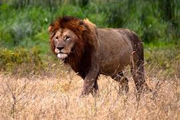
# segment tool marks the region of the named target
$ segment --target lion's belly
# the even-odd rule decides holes
[[[113,55],[108,56],[110,57],[106,57],[98,63],[100,63],[100,74],[109,75],[107,76],[112,76],[123,70],[125,67],[131,63],[132,56],[131,53],[127,52],[129,53],[123,55],[120,53],[121,54],[117,54],[117,56]]]

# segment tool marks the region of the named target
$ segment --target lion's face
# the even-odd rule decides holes
[[[60,29],[57,31],[56,32],[52,38],[54,45],[54,51],[57,55],[58,58],[62,60],[65,60],[69,55],[71,53],[74,46],[75,44],[75,40],[76,42],[77,38],[76,34],[72,31],[68,29]]]

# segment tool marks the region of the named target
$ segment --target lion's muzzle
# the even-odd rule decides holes
[[[54,50],[56,54],[57,54],[61,52],[59,49],[55,48],[55,50]]]
[[[67,56],[68,58],[68,54],[62,52],[60,51],[64,48],[55,48],[55,53],[56,53],[58,58],[64,60]]]

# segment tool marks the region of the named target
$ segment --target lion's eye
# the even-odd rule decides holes
[[[66,36],[64,39],[64,41],[67,41],[71,39],[69,36]]]
[[[56,38],[53,40],[58,41],[58,37],[54,37]]]

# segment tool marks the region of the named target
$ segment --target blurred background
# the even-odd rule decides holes
[[[49,38],[47,30],[50,23],[59,16],[74,16],[82,19],[87,18],[99,27],[127,28],[136,32],[140,37],[144,43],[145,49],[145,55],[146,63],[150,63],[168,72],[173,74],[179,72],[180,48],[180,0],[0,0],[0,70],[15,73],[23,72],[36,74],[40,70],[44,70],[54,63],[51,61],[57,61],[50,50],[49,43]]]

